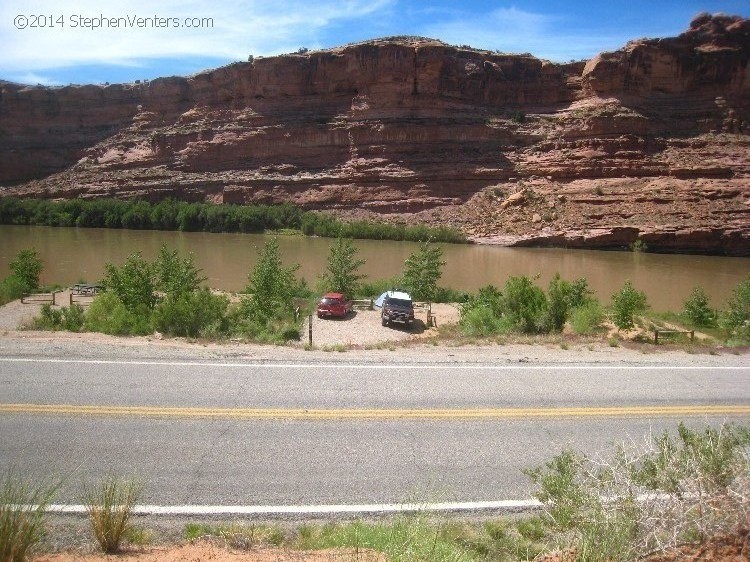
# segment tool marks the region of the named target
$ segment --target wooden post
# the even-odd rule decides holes
[[[312,325],[313,321],[313,317],[311,313],[308,317],[309,327],[309,333],[308,331],[309,338],[309,346],[313,346],[313,329]]]
[[[69,294],[69,305],[72,306],[73,304],[73,291],[71,290]]]
[[[655,345],[658,345],[658,338],[659,332],[658,330],[654,330],[654,341]]]

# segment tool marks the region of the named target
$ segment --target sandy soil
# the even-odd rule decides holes
[[[206,540],[202,540],[171,547],[146,547],[136,550],[127,550],[116,555],[94,554],[87,554],[72,552],[39,555],[31,558],[31,562],[105,562],[109,561],[128,562],[201,562],[205,561],[218,562],[303,562],[353,561],[378,562],[387,560],[381,553],[364,550],[355,551],[346,549],[305,552],[284,549],[260,547],[245,551],[232,550],[223,545]]]

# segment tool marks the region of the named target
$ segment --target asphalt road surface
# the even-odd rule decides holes
[[[592,365],[498,366],[491,364],[378,364],[349,362],[250,363],[17,358],[0,356],[0,470],[9,468],[39,478],[52,474],[66,477],[57,499],[61,503],[80,503],[80,484],[109,472],[138,475],[148,484],[140,503],[159,505],[287,505],[473,501],[531,498],[533,489],[521,470],[541,464],[567,447],[591,454],[610,452],[613,444],[625,442],[646,443],[647,435],[675,429],[680,420],[697,427],[727,421],[750,423],[750,366],[740,360],[734,366],[690,367]]]

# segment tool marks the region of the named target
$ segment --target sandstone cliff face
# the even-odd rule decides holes
[[[140,84],[46,88],[0,83],[0,193],[48,197],[166,197],[236,203],[292,201],[307,208],[332,210],[343,215],[456,224],[479,240],[507,243],[600,246],[626,244],[641,236],[654,248],[750,254],[750,20],[705,16],[696,19],[688,32],[674,39],[638,41],[584,63],[557,65],[528,56],[512,56],[447,46],[437,41],[413,38],[374,41],[327,51],[255,59],[185,78],[166,78]]]

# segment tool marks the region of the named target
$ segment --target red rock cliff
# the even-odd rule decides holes
[[[50,197],[99,196],[204,199],[235,203],[292,201],[309,208],[334,210],[345,215],[377,215],[388,220],[417,220],[454,224],[480,240],[507,243],[545,243],[592,247],[626,244],[641,236],[653,248],[736,253],[749,253],[750,99],[750,20],[706,15],[696,18],[687,32],[676,38],[637,41],[585,63],[557,65],[528,56],[505,55],[448,46],[437,41],[414,38],[381,40],[325,51],[257,59],[184,78],[164,78],[141,84],[50,88],[0,84],[0,193]]]

